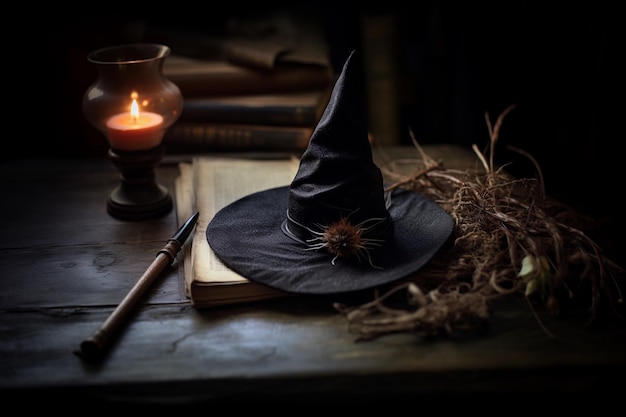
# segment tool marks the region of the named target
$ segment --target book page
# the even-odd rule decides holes
[[[191,163],[182,162],[178,165],[180,174],[175,181],[175,197],[177,221],[180,227],[191,216],[196,205],[193,184],[193,169]],[[186,296],[190,298],[189,287],[187,284],[192,269],[191,252],[193,237],[195,233],[195,228],[192,237],[181,247],[181,255],[183,264],[184,286]]]
[[[295,158],[278,160],[262,160],[226,158],[208,158],[196,157],[192,162],[194,188],[196,210],[200,213],[193,238],[191,254],[191,263],[190,274],[185,273],[188,287],[192,282],[203,285],[222,285],[239,282],[246,282],[247,280],[224,265],[211,249],[206,238],[206,228],[217,211],[234,201],[251,193],[289,184],[295,175],[297,171],[299,161]]]

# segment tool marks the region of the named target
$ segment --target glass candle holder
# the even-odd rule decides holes
[[[91,52],[86,59],[97,67],[97,79],[87,90],[83,97],[83,110],[87,120],[106,137],[110,146],[108,156],[120,171],[120,185],[110,194],[107,204],[108,214],[121,219],[132,220],[158,217],[170,212],[173,206],[172,198],[166,188],[156,182],[155,170],[165,154],[162,142],[165,131],[178,119],[182,111],[183,97],[178,87],[163,75],[163,64],[170,51],[169,47],[157,44],[129,44],[108,47]]]

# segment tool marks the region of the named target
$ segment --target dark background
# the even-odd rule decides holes
[[[361,46],[361,16],[391,13],[396,22],[396,54],[401,105],[398,122],[403,133],[409,125],[421,143],[451,143],[469,147],[475,143],[482,149],[488,141],[485,113],[493,120],[509,105],[517,106],[505,119],[496,155],[501,162],[513,162],[509,170],[518,175],[536,175],[529,161],[506,149],[510,144],[533,155],[541,167],[548,193],[598,219],[608,250],[622,256],[623,225],[620,193],[623,189],[622,122],[622,98],[624,18],[619,1],[568,2],[561,5],[543,1],[495,1],[461,2],[435,0],[374,7],[358,6],[339,1],[299,2],[299,6],[320,17],[330,46],[330,56],[337,71],[350,50]],[[82,94],[95,79],[95,71],[86,60],[87,53],[100,47],[139,40],[138,22],[199,34],[220,32],[228,16],[261,14],[273,8],[292,7],[289,2],[260,2],[256,5],[231,3],[220,6],[181,2],[169,5],[100,3],[84,10],[37,10],[37,19],[26,13],[4,17],[7,25],[14,17],[21,30],[6,35],[5,66],[6,99],[7,130],[3,160],[42,155],[73,157],[105,155],[107,143],[84,119],[81,107]],[[399,140],[409,143],[406,135]]]

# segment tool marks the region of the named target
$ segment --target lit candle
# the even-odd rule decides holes
[[[163,117],[157,113],[147,112],[139,112],[137,101],[133,97],[131,108],[129,113],[122,113],[113,116],[106,122],[109,144],[114,149],[130,151],[150,149],[158,146],[161,142],[164,134],[163,123]]]

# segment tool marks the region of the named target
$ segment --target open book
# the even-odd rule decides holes
[[[179,164],[180,174],[176,181],[176,199],[178,223],[182,224],[197,210],[200,214],[191,243],[183,246],[185,285],[187,295],[194,306],[205,307],[261,300],[284,296],[288,294],[259,283],[250,281],[226,267],[212,251],[206,239],[206,227],[218,210],[237,199],[254,192],[282,185],[289,185],[296,174],[299,164],[299,158],[293,157],[274,158],[269,154],[262,156],[256,153],[256,158],[238,158],[226,156],[196,156],[189,162]],[[388,179],[409,178],[421,169],[424,162],[416,148],[404,146],[373,149],[373,155],[376,163],[383,168],[383,175]],[[422,148],[434,160],[444,162],[447,168],[462,170],[479,167],[478,158],[468,149],[454,145],[427,145]],[[424,270],[418,273],[425,277],[437,276],[438,270]],[[395,174],[390,176],[392,170]]]
[[[200,215],[190,244],[183,247],[185,290],[194,307],[206,307],[254,301],[286,296],[288,294],[259,283],[253,282],[236,273],[223,264],[210,248],[205,235],[207,226],[217,211],[232,202],[253,192],[289,184],[297,172],[299,160],[295,158],[273,159],[242,159],[231,157],[197,156],[190,162],[179,163],[180,174],[176,181],[176,198],[178,222],[182,224],[193,212],[198,211]]]

